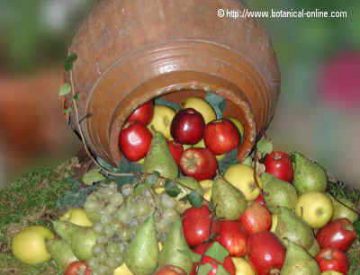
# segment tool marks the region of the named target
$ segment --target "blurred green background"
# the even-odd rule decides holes
[[[360,186],[360,148],[359,144],[360,126],[360,1],[329,0],[325,1],[296,0],[246,0],[248,7],[254,10],[281,10],[302,9],[311,10],[318,9],[331,11],[342,10],[347,12],[347,18],[322,18],[306,19],[274,18],[261,20],[271,35],[281,68],[282,78],[282,91],[276,115],[269,129],[269,133],[278,149],[301,151],[320,162],[334,174],[349,184]],[[80,21],[87,13],[94,1],[88,0],[0,0],[0,162],[0,185],[6,183],[8,178],[18,174],[26,168],[63,160],[75,153],[80,146],[75,137],[65,126],[57,96],[57,90],[62,80],[62,62],[66,52],[66,48]]]

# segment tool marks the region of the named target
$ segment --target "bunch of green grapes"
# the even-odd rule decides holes
[[[94,231],[99,235],[96,244],[93,248],[93,257],[89,260],[89,264],[92,270],[94,275],[112,274],[114,269],[123,263],[125,254],[130,241],[134,238],[138,228],[150,215],[154,214],[155,218],[158,237],[158,241],[164,241],[172,223],[179,215],[177,211],[177,201],[166,194],[156,194],[151,187],[145,184],[140,184],[135,187],[129,184],[123,185],[119,192],[115,183],[101,186],[96,191],[89,195],[84,205],[85,210],[94,224]]]

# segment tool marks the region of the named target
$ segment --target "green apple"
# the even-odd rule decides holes
[[[333,215],[333,205],[331,200],[325,193],[319,192],[309,192],[300,196],[296,205],[295,210],[296,214],[304,220],[307,224],[313,228],[321,228],[330,221]]]
[[[255,200],[261,192],[260,188],[256,184],[254,175],[255,173],[253,168],[249,166],[242,164],[234,164],[228,168],[225,172],[224,176],[227,181],[240,190],[248,201]],[[261,181],[259,177],[256,178],[260,186],[262,186]]]
[[[54,234],[50,230],[45,227],[41,226],[30,226],[25,228],[13,237],[11,246],[12,252],[15,257],[22,262],[33,265],[41,263],[48,261],[51,257],[46,247],[46,241],[54,238]]]
[[[92,223],[89,219],[85,211],[81,208],[71,208],[73,209],[69,209],[60,219],[62,221],[67,221],[76,225],[84,227],[92,227],[93,224]]]
[[[203,117],[206,124],[216,119],[216,114],[214,110],[210,104],[208,102],[203,99],[199,97],[188,97],[182,104],[183,109],[184,108],[192,108],[199,112]]]
[[[256,275],[256,273],[254,269],[248,261],[247,261],[243,258],[237,257],[233,257],[232,260],[234,264],[236,272],[235,274],[238,275]]]
[[[175,111],[171,108],[164,105],[155,105],[154,108],[154,112],[152,120],[149,125],[149,129],[152,131],[156,131],[161,133],[166,139],[170,139],[171,138],[170,127],[173,119],[175,115]]]
[[[342,198],[335,200],[335,198],[331,196],[330,195],[331,201],[332,199],[334,209],[334,213],[332,219],[333,220],[341,218],[346,218],[352,222],[354,222],[358,219],[358,215],[355,211],[351,210],[356,208],[355,204],[348,200],[344,198]]]

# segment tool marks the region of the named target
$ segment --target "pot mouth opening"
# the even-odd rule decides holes
[[[155,105],[164,105],[174,109],[175,113],[182,106],[181,104],[189,97],[199,97],[205,99],[214,108],[211,103],[211,98],[218,100],[223,100],[224,104],[222,114],[222,118],[234,118],[240,121],[244,129],[241,141],[237,150],[237,157],[239,161],[245,159],[251,151],[256,140],[256,125],[250,105],[245,98],[240,96],[244,94],[228,87],[192,81],[175,84],[171,84],[160,88],[149,90],[144,90],[144,87],[140,87],[132,92],[132,99],[128,98],[128,101],[120,104],[114,114],[113,119],[110,125],[109,134],[109,147],[112,161],[114,165],[119,165],[120,161],[123,156],[119,146],[119,135],[121,130],[127,122],[127,119],[136,108],[153,99]],[[215,110],[218,118],[220,112]]]

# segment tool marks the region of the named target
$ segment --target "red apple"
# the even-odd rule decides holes
[[[129,117],[128,120],[128,122],[138,122],[143,124],[146,125],[150,123],[152,119],[154,111],[154,107],[153,102],[152,100],[141,105],[136,109],[135,109]]]
[[[238,147],[241,137],[236,127],[230,120],[226,119],[217,120],[213,121],[206,125],[204,133],[204,140],[206,147],[216,155],[221,155],[226,153]]]
[[[245,230],[248,234],[252,234],[264,231],[268,231],[270,229],[272,221],[271,213],[269,211],[266,207],[261,205],[258,203],[253,203],[253,204],[249,206],[241,216],[240,218],[240,222]]]
[[[259,194],[257,198],[256,197],[255,202],[261,205],[266,207],[266,202],[265,202],[263,194]]]
[[[64,275],[75,275],[79,274],[90,275],[92,274],[92,272],[87,263],[83,261],[73,261],[75,262],[71,262],[67,267],[64,273]]]
[[[211,271],[208,272],[208,275],[216,275],[217,270],[219,265],[222,265],[226,271],[228,271],[230,275],[235,275],[236,271],[235,266],[230,256],[225,257],[223,264],[210,257],[205,255],[206,252],[210,247],[213,243],[212,242],[210,243],[204,243],[196,247],[193,251],[198,254],[202,255],[202,259],[200,263],[194,263],[193,268],[190,274],[190,275],[194,275],[198,274],[196,272],[197,268],[203,264],[210,264],[212,267]]]
[[[293,179],[293,175],[294,173],[292,164],[290,156],[287,153],[279,151],[273,151],[273,152],[265,156],[264,164],[266,168],[266,172],[281,180],[291,183]]]
[[[248,235],[243,229],[240,222],[237,221],[221,220],[217,222],[216,231],[217,237],[216,235],[216,240],[229,251],[230,256],[239,257],[244,256],[247,251],[247,243]]]
[[[284,247],[278,239],[273,233],[266,231],[256,233],[249,236],[247,244],[248,252],[248,258],[250,262],[256,270],[258,275],[264,275],[273,274],[270,272],[275,272],[281,270],[285,259],[286,251]]]
[[[204,205],[198,208],[192,207],[186,210],[183,214],[182,221],[184,236],[189,246],[196,246],[206,241],[210,238],[211,230],[212,218],[212,214],[208,207],[209,206]]]
[[[178,165],[180,164],[180,162],[181,156],[184,150],[183,145],[182,145],[171,140],[172,141],[168,141],[168,144],[170,152],[172,156]]]
[[[352,223],[348,219],[344,218],[340,218],[333,221],[329,223],[319,230],[316,235],[316,238],[321,248],[335,248],[344,251],[346,251],[356,239],[357,235]]]
[[[176,266],[170,265],[165,265],[157,270],[153,275],[186,275],[186,272],[182,269]]]
[[[175,116],[171,124],[171,134],[174,140],[179,143],[184,144],[188,144],[192,145],[198,143],[203,137],[204,130],[205,124],[204,120],[201,114],[195,110],[191,108],[186,108],[188,109],[183,109],[178,112]]]
[[[218,166],[216,158],[208,149],[204,148],[190,148],[185,150],[181,157],[180,162],[180,166],[182,173],[188,176],[193,177],[197,180],[201,180],[210,179],[214,178],[216,174]]]
[[[331,248],[327,248],[320,250],[320,251],[315,258],[319,265],[321,272],[330,271],[335,271],[339,272],[343,274],[347,274],[349,266],[348,260],[346,254],[340,250]]]
[[[124,127],[121,131],[119,137],[119,145],[120,149],[126,158],[131,161],[137,161],[145,157],[150,148],[152,138],[152,134],[146,126],[138,122],[131,122]]]

